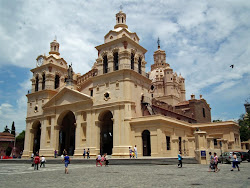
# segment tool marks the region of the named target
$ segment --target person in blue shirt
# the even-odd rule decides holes
[[[181,168],[182,166],[182,158],[183,160],[181,153],[181,151],[179,151],[178,158],[179,164],[178,162],[178,167]]]
[[[64,158],[62,162],[64,161],[65,163],[65,174],[68,174],[68,164],[70,163],[70,159],[68,155],[67,154],[66,152]]]

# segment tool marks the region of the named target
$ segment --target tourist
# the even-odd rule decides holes
[[[104,155],[104,162],[105,166],[108,166],[109,162],[108,157],[106,152]]]
[[[62,154],[64,155],[62,156],[66,156],[67,152],[66,149],[64,149]]]
[[[85,160],[86,151],[84,148],[83,155],[83,156]]]
[[[65,152],[65,155],[63,161],[62,159],[62,163],[64,160],[65,164],[65,174],[68,174],[68,164],[70,164],[70,159],[68,155],[67,156],[67,152]]]
[[[90,157],[90,149],[88,147],[87,152],[87,159],[91,158]]]
[[[231,171],[233,171],[235,167],[236,166],[239,172],[240,170],[240,169],[238,165],[238,161],[236,153],[233,152],[233,158],[232,167]]]
[[[46,160],[44,156],[42,154],[40,167],[41,168],[42,164],[44,168],[45,166],[45,164]]]
[[[214,172],[217,172],[221,169],[218,169],[218,158],[217,153],[214,152],[214,168],[215,168]]]
[[[209,163],[210,161],[209,166],[209,172],[211,172],[212,168],[215,172],[214,159],[214,158],[211,152],[209,152],[209,161],[210,159]]]
[[[134,150],[136,158],[137,158],[137,154],[138,156],[137,152],[137,148],[135,144]]]
[[[179,151],[178,158],[178,163],[179,161],[178,166],[180,168],[182,168],[182,158],[183,160],[181,153],[181,151]]]
[[[133,152],[130,146],[129,149],[129,155],[131,160],[132,155],[132,151]]]
[[[34,159],[34,170],[37,169],[38,171],[38,166],[40,162],[40,158],[39,155],[36,154],[35,158]]]
[[[55,150],[54,153],[54,158],[57,158],[57,150]]]
[[[31,163],[32,163],[31,167],[34,167],[34,153],[32,153],[31,156]]]
[[[101,155],[99,154],[96,159],[96,167],[98,167],[98,162],[100,165],[101,166],[102,166],[101,159]]]

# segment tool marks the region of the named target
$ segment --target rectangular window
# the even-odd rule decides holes
[[[218,139],[214,139],[214,146],[217,146],[218,145],[217,140]]]
[[[166,140],[167,150],[171,150],[170,141],[170,136],[166,136]]]
[[[90,90],[90,96],[93,96],[93,90],[94,89]]]
[[[206,117],[205,114],[205,108],[203,108],[203,117],[205,118]]]

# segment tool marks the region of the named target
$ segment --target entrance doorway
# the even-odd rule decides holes
[[[59,153],[60,155],[63,153],[64,149],[66,150],[68,155],[71,156],[73,156],[75,148],[75,122],[76,122],[74,113],[71,111],[67,111],[69,112],[64,113],[60,119],[62,118],[61,125],[60,123],[59,138]]]
[[[151,149],[150,136],[150,132],[148,130],[144,130],[142,133],[143,150],[143,156],[151,156]]]
[[[35,122],[32,127],[33,129],[34,138],[33,143],[33,153],[35,154],[37,152],[39,153],[40,148],[41,132],[41,125],[40,121],[36,122]]]
[[[113,144],[113,122],[112,120],[113,116],[111,112],[109,111],[107,111],[100,114],[99,121],[101,122],[100,127],[100,152],[101,154],[108,153],[106,154],[110,155],[112,154]]]

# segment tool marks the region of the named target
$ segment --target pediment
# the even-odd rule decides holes
[[[54,107],[58,106],[62,106],[76,103],[83,102],[92,102],[92,98],[91,97],[76,90],[68,88],[69,87],[64,87],[61,91],[51,98],[43,107],[44,108]]]

